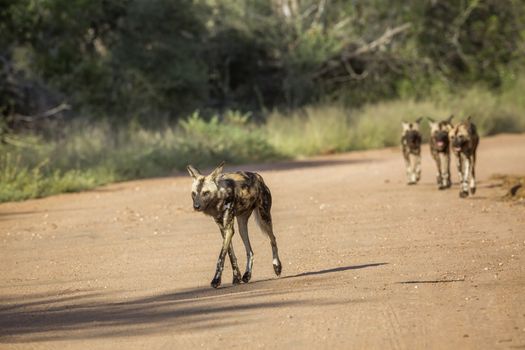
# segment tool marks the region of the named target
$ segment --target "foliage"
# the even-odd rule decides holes
[[[502,92],[498,94],[479,88],[456,91],[453,95],[439,86],[432,88],[433,94],[426,100],[402,99],[366,105],[352,110],[343,106],[325,105],[308,106],[285,115],[277,111],[271,112],[264,123],[255,123],[249,115],[234,110],[205,119],[197,112],[171,126],[165,125],[161,131],[148,130],[134,121],[116,129],[106,122],[88,123],[81,120],[69,125],[61,138],[46,139],[41,136],[21,135],[10,137],[7,143],[0,145],[0,202],[45,196],[50,194],[88,189],[109,182],[145,177],[167,175],[176,170],[183,170],[188,163],[203,167],[216,165],[219,160],[226,160],[229,164],[270,161],[337,152],[399,145],[402,120],[412,121],[422,116],[438,119],[446,118],[453,112],[458,121],[471,114],[482,136],[503,132],[525,132],[525,104],[521,96],[525,85],[525,76],[506,81]],[[428,134],[427,122],[421,122],[424,139]]]
[[[0,68],[11,67],[8,74],[0,74],[0,109],[4,115],[17,113],[32,115],[39,113],[46,105],[35,103],[28,109],[28,100],[36,100],[27,90],[48,89],[55,98],[74,106],[70,117],[90,116],[97,119],[110,119],[113,124],[134,119],[149,127],[175,120],[198,108],[204,111],[232,109],[258,111],[295,108],[314,103],[342,103],[350,107],[400,97],[423,98],[437,81],[446,81],[450,88],[481,82],[500,89],[506,75],[514,73],[524,64],[525,4],[519,0],[370,1],[316,0],[117,0],[113,1],[99,0],[0,0]],[[396,28],[401,30],[390,36],[384,36]]]

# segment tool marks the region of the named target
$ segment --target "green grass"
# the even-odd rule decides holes
[[[79,122],[67,127],[62,133],[67,136],[50,141],[34,136],[19,136],[11,139],[9,144],[0,146],[0,202],[42,197],[58,193],[84,190],[111,182],[139,178],[167,175],[177,169],[182,170],[189,163],[199,166],[207,166],[215,164],[221,160],[225,160],[231,164],[253,161],[261,162],[283,158],[266,140],[263,130],[250,123],[248,116],[230,111],[220,122],[218,116],[206,121],[196,113],[172,127],[167,127],[161,131],[149,131],[132,124],[114,131],[108,124],[89,125]]]
[[[408,98],[368,105],[358,109],[349,109],[336,105],[311,106],[285,114],[276,111],[269,113],[263,123],[252,122],[248,114],[229,112],[221,117],[203,118],[197,112],[174,125],[155,131],[145,129],[133,123],[116,129],[106,123],[90,124],[80,121],[74,122],[61,131],[61,137],[47,138],[31,135],[9,136],[7,144],[0,144],[0,202],[42,197],[58,193],[85,190],[107,183],[131,179],[167,175],[176,170],[183,170],[189,162],[196,166],[212,166],[223,160],[233,164],[291,159],[320,154],[394,146],[399,144],[401,120],[413,121],[420,116],[428,116],[437,119],[447,118],[453,112],[457,121],[471,114],[482,136],[505,132],[525,132],[525,101],[522,97],[525,86],[525,75],[511,81],[499,94],[478,88],[452,93],[437,89],[428,99],[417,101]],[[423,122],[423,134],[428,134],[427,122]]]
[[[455,115],[454,121],[458,122],[470,115],[482,136],[504,133],[525,132],[525,99],[522,94],[525,89],[525,76],[522,75],[505,86],[499,94],[478,87],[463,91],[449,92],[437,87],[435,92],[425,100],[415,100],[408,98],[368,105],[358,109],[347,109],[339,106],[322,106],[308,107],[290,114],[274,112],[269,115],[265,128],[267,132],[269,142],[281,153],[291,157],[305,156],[353,150],[359,150],[399,145],[402,120],[413,121],[422,116],[439,120],[447,118],[451,114]],[[426,141],[428,133],[428,124],[426,120],[422,122],[422,133]]]

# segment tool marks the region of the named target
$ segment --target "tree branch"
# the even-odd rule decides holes
[[[405,23],[401,25],[393,28],[389,28],[378,38],[365,44],[350,52],[346,52],[344,51],[335,57],[331,58],[324,63],[319,71],[314,74],[314,79],[330,71],[335,67],[338,67],[340,62],[347,62],[352,59],[374,51],[390,43],[395,36],[409,29],[413,25],[410,23]]]
[[[32,116],[28,116],[17,114],[13,115],[14,119],[25,122],[30,123],[35,121],[38,119],[43,119],[48,118],[65,110],[69,110],[71,107],[69,104],[65,103],[61,103],[61,104],[46,111],[40,114]]]

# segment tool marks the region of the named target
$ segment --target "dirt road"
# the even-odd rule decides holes
[[[398,149],[358,152],[280,164],[243,167],[261,172],[274,196],[274,224],[283,263],[283,275],[278,280],[273,274],[270,244],[251,221],[250,228],[255,257],[253,282],[231,287],[231,267],[226,265],[220,290],[209,288],[222,240],[213,220],[191,210],[190,176],[121,183],[84,193],[62,195],[44,199],[0,205],[0,349],[191,349],[195,348],[402,349],[525,349],[525,206],[496,200],[502,191],[489,176],[494,173],[525,174],[525,135],[504,135],[482,140],[479,150],[478,193],[473,198],[459,199],[457,184],[449,191],[438,191],[434,183],[435,170],[428,148],[423,149],[423,180],[418,186],[405,186],[402,157]],[[237,234],[233,241],[240,264],[244,266],[244,248]]]

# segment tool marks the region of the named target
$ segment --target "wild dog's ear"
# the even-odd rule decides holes
[[[427,117],[428,121],[429,119],[429,124],[431,132],[433,132],[439,129],[439,122],[436,122],[434,119]]]
[[[213,171],[209,176],[213,179],[214,179],[220,174],[224,171],[223,170],[225,163],[223,160]]]
[[[473,116],[469,115],[466,120],[469,124],[470,123],[472,119],[472,117]]]
[[[450,124],[451,124],[452,120],[454,117],[454,116],[452,113],[446,121]]]
[[[405,131],[409,130],[410,128],[410,123],[403,121],[402,122],[402,130]]]
[[[417,118],[415,122],[419,124],[422,120],[423,118],[424,117],[419,117],[418,120]]]
[[[203,175],[199,172],[199,170],[195,168],[191,165],[188,165],[187,168],[187,170],[191,177],[195,179],[196,178]]]

